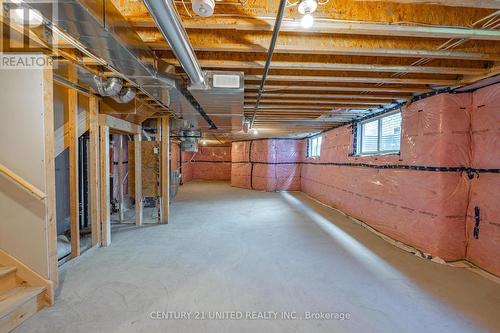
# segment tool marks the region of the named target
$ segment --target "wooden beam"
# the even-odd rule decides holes
[[[275,48],[275,54],[292,54],[309,55],[313,54],[322,55],[394,57],[401,58],[416,58],[459,59],[481,61],[499,61],[500,57],[498,43],[490,43],[483,41],[470,42],[465,45],[461,45],[451,50],[441,50],[440,46],[446,41],[439,39],[405,38],[391,37],[369,37],[354,35],[345,36],[321,34],[306,36],[299,34],[281,33]],[[222,52],[226,54],[230,52],[261,53],[267,53],[271,36],[270,32],[241,32],[225,33],[215,30],[195,30],[189,32],[189,39],[195,51],[214,52]],[[146,30],[137,32],[148,45],[156,50],[170,50],[162,35],[157,31]],[[172,57],[170,52],[167,57]]]
[[[78,170],[79,166],[78,161],[78,92],[74,89],[67,89],[68,124],[69,142],[69,183],[70,215],[71,237],[71,257],[74,258],[80,255],[80,239],[79,216],[79,175]],[[70,65],[68,76],[70,82],[75,82],[77,79],[76,67]]]
[[[57,239],[56,197],[55,162],[54,114],[54,95],[53,88],[54,84],[53,75],[53,69],[48,57],[45,62],[46,66],[43,71],[43,83],[44,125],[44,144],[45,148],[44,155],[45,185],[45,209],[47,234],[48,264],[48,276],[53,285],[47,287],[46,293],[49,304],[54,304],[54,298],[53,289],[57,287],[59,283],[58,264]]]
[[[127,121],[119,118],[117,118],[107,114],[100,114],[100,121],[101,125],[104,125],[112,129],[132,134],[136,134],[140,133],[140,130],[141,126]]]
[[[359,35],[395,37],[433,38],[452,39],[464,39],[477,40],[500,41],[500,31],[485,29],[477,29],[462,27],[428,26],[410,25],[388,24],[386,22],[372,23],[344,22],[320,20],[316,20],[315,24],[309,29],[304,29],[300,23],[300,19],[295,20],[285,20],[281,23],[280,32],[291,32],[305,34],[319,33],[324,34]],[[233,18],[217,18],[216,23],[212,18],[204,19],[200,19],[196,19],[186,20],[182,23],[187,30],[222,30],[245,31],[272,31],[275,23],[275,18],[260,18],[253,20],[236,20]]]
[[[346,100],[327,100],[305,99],[277,99],[263,98],[261,103],[264,107],[267,104],[276,104],[274,105],[281,104],[292,105],[299,104],[303,105],[307,104],[318,105],[333,105],[331,106],[348,104],[355,105],[359,105],[361,106],[366,105],[370,106],[390,103],[390,101],[384,103],[377,100],[373,101],[368,101]],[[245,99],[243,103],[247,103],[250,105],[256,102],[255,99]]]
[[[351,120],[357,117],[353,116],[351,117],[340,117],[339,116],[340,120],[330,119],[321,120],[317,118],[305,117],[291,117],[269,118],[265,118],[259,119],[259,123],[273,123],[292,122],[309,123],[307,124],[314,123],[318,123],[320,124],[336,122],[347,121]]]
[[[142,134],[134,134],[134,155],[135,185],[135,225],[143,225],[143,205],[142,182],[142,143],[141,145],[142,138]]]
[[[460,85],[465,85],[473,83],[493,76],[498,75],[500,74],[500,64],[497,64],[487,70],[487,72],[481,75],[477,76],[470,76],[466,77],[461,80],[460,81]]]
[[[334,86],[314,86],[300,85],[300,82],[294,83],[293,85],[273,84],[273,81],[266,84],[265,92],[273,92],[285,90],[286,91],[290,90],[301,91],[306,91],[311,92],[320,91],[325,92],[323,91],[336,92],[340,91],[347,92],[366,92],[399,93],[421,93],[430,92],[431,90],[427,88],[399,87],[390,87],[384,86],[376,87],[370,86],[372,87],[358,86],[354,87]],[[245,84],[245,91],[252,90],[257,90],[259,87],[259,85],[253,84]]]
[[[390,24],[398,24],[402,21],[422,23],[422,25],[469,26],[471,20],[476,21],[493,11],[481,8],[498,9],[497,0],[413,0],[365,1],[338,0],[331,2],[324,1],[315,14],[318,20],[325,17],[336,19],[330,21],[343,23],[360,22],[364,23],[379,22],[386,22]],[[217,7],[217,13],[221,16],[214,16],[204,19],[196,16],[192,18],[184,16],[183,23],[194,22],[204,23],[208,22],[222,24],[255,23],[272,27],[274,16],[277,11],[279,2],[270,2],[266,0],[253,0],[251,4],[238,7]],[[155,26],[153,21],[142,1],[133,1],[113,0],[114,4],[133,26]],[[291,20],[291,17],[300,18],[296,13],[296,8],[291,8],[284,19],[285,22]],[[185,10],[181,1],[176,2],[178,12],[184,14]],[[428,5],[432,3],[440,4],[440,6]]]
[[[407,95],[382,95],[360,94],[356,95],[342,94],[309,94],[287,93],[277,93],[267,92],[262,96],[265,98],[271,97],[296,99],[313,99],[317,100],[334,99],[340,98],[343,99],[372,100],[378,100],[386,102],[390,102],[396,99],[407,99],[411,97]],[[245,93],[245,98],[257,97],[257,93]]]
[[[100,213],[100,209],[99,190],[100,186],[99,167],[99,108],[99,102],[97,97],[89,97],[89,183],[90,205],[91,234],[92,240],[92,246],[96,246],[100,245],[101,238]]]
[[[169,118],[170,117],[166,116],[161,118],[161,128],[160,157],[160,168],[161,168],[160,172],[161,182],[160,180],[161,192],[161,215],[160,224],[167,224],[169,221],[170,187],[170,168],[169,163],[170,147]]]
[[[274,69],[313,70],[324,71],[343,71],[370,72],[409,73],[449,74],[478,75],[485,74],[488,69],[480,68],[443,67],[431,66],[412,66],[390,65],[357,64],[343,63],[300,62],[284,61],[272,61],[270,68]],[[203,68],[232,69],[261,69],[264,65],[265,61],[250,61],[228,60],[202,60],[198,61]],[[180,65],[176,59],[169,58],[164,60],[169,63],[175,63],[178,68]]]
[[[117,146],[118,152],[118,181],[117,179],[118,185],[118,195],[119,215],[119,220],[120,222],[124,222],[124,198],[123,183],[124,179],[123,156],[123,135],[118,135],[118,148]]]
[[[273,109],[280,110],[295,110],[299,111],[304,110],[330,110],[334,108],[330,106],[321,106],[299,105],[276,105],[269,104],[267,105],[261,104],[258,110],[269,110]],[[335,106],[335,108],[345,108],[366,109],[370,108],[365,105],[362,106],[354,104],[344,104]],[[244,104],[244,111],[249,110],[254,108],[254,104]],[[375,105],[372,107],[379,107],[379,105]]]
[[[101,246],[109,246],[111,243],[111,234],[110,211],[110,177],[109,132],[109,127],[105,125],[100,125],[100,170],[101,180],[100,178],[101,200],[100,206],[101,212]]]
[[[270,75],[266,77],[268,81],[272,81],[313,82],[351,83],[369,83],[376,84],[380,83],[395,84],[410,84],[440,86],[449,86],[458,85],[458,80],[428,79],[420,79],[398,78],[357,77],[353,77],[315,76],[285,75]],[[263,75],[245,75],[245,81],[260,81]]]
[[[452,59],[461,60],[496,61],[500,61],[500,56],[492,53],[466,52],[460,51],[424,50],[401,49],[399,48],[394,49],[372,48],[343,48],[339,47],[327,48],[322,47],[310,48],[302,48],[301,45],[285,45],[281,46],[276,46],[275,53],[298,54],[315,54],[351,56],[397,57],[412,58]],[[194,51],[215,52],[223,52],[227,53],[234,52],[265,53],[266,49],[254,44],[244,44],[236,45],[221,44],[221,45],[212,47],[208,46],[194,46]],[[157,44],[147,43],[156,50],[165,50],[164,44]]]
[[[445,6],[454,7],[464,7],[479,8],[500,9],[500,1],[496,0],[382,0],[357,0],[355,1],[368,2],[391,2],[405,4],[433,5]]]
[[[493,53],[487,53],[468,51],[431,50],[421,49],[385,48],[372,48],[346,47],[315,45],[306,46],[299,42],[299,44],[281,45],[277,45],[275,49],[275,53],[293,54],[314,54],[352,56],[394,57],[415,58],[449,59],[464,60],[487,61],[500,61],[500,55]],[[258,53],[266,53],[267,51],[264,45],[255,44],[251,42],[247,44],[235,44],[227,43],[211,46],[193,44],[194,51],[213,52],[220,52],[229,53],[233,52]],[[155,50],[169,50],[168,46],[163,42],[148,42],[147,44]]]
[[[500,41],[500,31],[485,29],[476,29],[457,27],[419,26],[391,24],[384,22],[377,23],[333,22],[326,22],[317,20],[311,28],[306,30],[300,25],[300,20],[284,21],[281,26],[280,31],[287,32],[298,32],[307,34],[314,33],[331,34],[354,35],[382,36],[387,37],[405,37],[428,38],[459,39],[482,40]],[[275,19],[268,19],[266,24],[255,24],[240,22],[233,24],[226,24],[222,23],[218,24],[196,23],[185,23],[185,28],[190,29],[229,30],[272,31]]]

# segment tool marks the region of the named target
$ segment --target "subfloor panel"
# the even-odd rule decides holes
[[[298,192],[267,193],[230,187],[228,183],[193,181],[181,187],[171,210],[171,219],[169,225],[150,225],[142,227],[114,229],[111,246],[93,251],[67,266],[61,274],[61,284],[54,307],[45,309],[23,323],[15,332],[146,332],[452,332],[475,332],[500,331],[500,285],[462,268],[455,268],[420,259],[389,244],[339,213],[315,202]],[[250,311],[277,312],[277,319],[267,313],[267,320],[222,320],[152,319],[159,317],[199,311],[210,317],[216,311],[241,311],[244,319]],[[349,320],[322,319],[305,320],[305,312],[349,313]],[[281,320],[284,311],[295,319]]]

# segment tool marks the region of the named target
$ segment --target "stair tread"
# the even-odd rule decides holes
[[[4,266],[0,266],[0,278],[1,278],[17,271],[17,268],[15,267]]]
[[[1,294],[0,295],[0,319],[7,315],[18,307],[23,304],[30,299],[37,296],[46,289],[43,287],[31,287],[24,286],[20,287],[17,287],[10,290]]]

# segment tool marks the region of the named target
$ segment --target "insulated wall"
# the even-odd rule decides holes
[[[193,178],[193,166],[191,162],[192,156],[193,158],[193,153],[189,152],[181,152],[182,162],[182,169],[181,174],[182,174],[181,178],[183,183],[190,182]]]
[[[206,180],[231,180],[231,146],[203,146],[195,153],[189,153],[183,152],[183,162],[182,166],[183,176],[183,182],[187,182],[193,179]]]
[[[112,198],[118,198],[119,194],[119,165],[119,134],[113,134],[112,136],[113,138],[110,144],[110,150],[112,153],[113,165],[112,169],[113,185],[113,193]],[[124,195],[128,196],[128,190],[130,186],[128,185],[129,179],[129,156],[128,140],[125,135],[122,140],[123,140],[122,154],[123,162],[122,169],[123,167],[123,181],[122,185],[123,187]],[[135,186],[132,183],[131,186]]]
[[[233,142],[232,149],[233,163],[231,173],[231,186],[269,191],[286,190],[300,190],[301,164],[302,158],[305,153],[303,140],[287,139],[268,139],[264,140],[259,140],[239,142]]]
[[[500,276],[500,172],[500,83],[471,93],[451,94],[441,94],[412,103],[402,111],[402,131],[400,154],[357,157],[354,153],[355,133],[351,124],[323,133],[320,158],[308,159],[305,152],[306,147],[305,140],[273,139],[233,142],[232,156],[231,185],[237,187],[269,191],[282,190],[299,190],[362,221],[389,236],[445,260],[459,260],[465,258],[492,273]]]
[[[467,217],[467,249],[466,258],[488,271],[500,276],[500,174],[491,172],[480,172],[471,182],[471,187],[469,209]],[[472,103],[473,107],[471,120],[472,140],[472,168],[479,169],[500,169],[500,83],[474,92],[472,96]],[[476,206],[479,214],[476,220]],[[475,236],[473,232],[477,224]]]
[[[309,160],[302,170],[302,191],[329,205],[333,206],[356,218],[361,220],[389,236],[446,260],[462,259],[465,255],[465,230],[464,217],[466,213],[469,181],[460,171],[449,171],[442,167],[466,167],[470,162],[469,135],[471,98],[469,94],[452,95],[442,94],[410,104],[402,113],[401,154],[374,157],[366,156],[358,157],[352,156],[353,148],[353,131],[351,125],[325,133],[320,160]],[[434,167],[426,170],[419,167]]]
[[[251,188],[250,183],[251,166],[249,162],[250,158],[249,154],[251,141],[245,141],[241,142],[233,142],[231,152],[232,159],[231,174],[231,186],[249,189]]]

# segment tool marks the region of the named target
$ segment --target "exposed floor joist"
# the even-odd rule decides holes
[[[479,68],[441,67],[429,66],[402,66],[380,65],[358,64],[325,63],[303,62],[292,62],[274,61],[270,64],[272,69],[314,70],[321,71],[349,71],[372,72],[385,72],[396,73],[400,72],[409,73],[451,74],[476,75],[486,74],[489,69]],[[264,61],[248,61],[226,60],[199,60],[200,64],[205,68],[228,69],[262,69],[264,66]],[[170,63],[176,63],[176,59],[165,59]]]
[[[495,75],[500,57],[500,15],[493,1],[455,0],[437,0],[430,4],[419,0],[381,1],[330,0],[319,5],[315,14],[315,25],[306,31],[298,23],[300,16],[293,5],[286,9],[264,93],[262,106],[257,113],[256,123],[260,126],[266,117],[281,118],[282,123],[289,125],[288,118],[301,120],[301,113],[310,112],[309,116],[319,116],[329,113],[333,107],[360,115],[368,108],[377,108],[408,100],[413,96],[434,90],[458,86],[476,79]],[[207,18],[197,17],[179,1],[175,3],[203,70],[242,71],[245,76],[245,116],[256,103],[257,91],[270,41],[278,4],[264,0],[251,0],[236,4],[217,3],[214,15]],[[172,64],[179,75],[185,75],[141,0],[113,0],[140,38],[163,60]],[[281,112],[269,115],[270,110]]]
[[[451,27],[427,26],[420,26],[389,24],[381,24],[373,23],[369,24],[352,22],[328,22],[317,20],[314,26],[308,29],[306,33],[333,34],[360,35],[379,36],[433,38],[443,38],[481,40],[500,41],[500,32],[484,29],[478,29]],[[272,31],[275,20],[274,18],[264,18],[256,19],[252,22],[230,18],[217,18],[217,23],[212,19],[196,19],[187,21],[184,25],[187,30],[223,30],[246,31]],[[290,32],[303,33],[304,29],[300,24],[299,20],[285,20],[282,24],[280,31],[285,32]],[[154,27],[154,22],[152,20],[136,22],[132,21],[134,25],[142,27]]]

